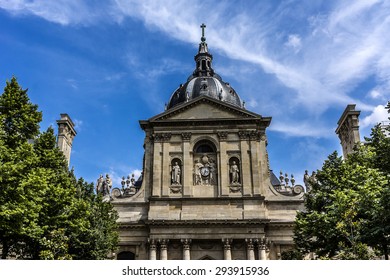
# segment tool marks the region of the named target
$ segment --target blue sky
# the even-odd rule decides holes
[[[335,131],[337,122],[346,105],[353,102],[361,112],[361,136],[368,135],[373,124],[388,118],[384,106],[390,98],[390,1],[300,1],[194,1],[56,0],[0,0],[0,81],[5,87],[5,81],[15,75],[23,88],[28,88],[32,102],[37,103],[44,116],[41,126],[42,131],[51,125],[55,126],[60,113],[68,113],[77,125],[71,160],[77,175],[94,182],[101,173],[110,173],[118,185],[120,177],[134,172],[138,175],[142,166],[144,133],[137,122],[161,113],[172,92],[190,75],[194,68],[194,61],[201,35],[200,24],[204,22],[207,26],[205,33],[210,52],[214,55],[213,63],[215,71],[222,76],[223,80],[230,83],[244,101],[247,109],[259,114],[273,117],[268,132],[268,148],[271,168],[277,173],[281,170],[294,175],[300,183],[305,170],[317,170],[333,150],[341,151]]]

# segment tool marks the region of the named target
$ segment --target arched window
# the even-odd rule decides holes
[[[215,153],[216,151],[215,145],[211,142],[207,140],[202,140],[197,143],[194,148],[194,153]]]

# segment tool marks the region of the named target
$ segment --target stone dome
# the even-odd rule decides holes
[[[178,105],[189,101],[200,96],[208,96],[237,107],[244,108],[244,104],[238,95],[229,83],[224,82],[220,76],[216,74],[212,67],[212,56],[208,51],[206,40],[204,36],[204,31],[205,25],[202,25],[202,35],[198,53],[195,57],[196,67],[192,75],[188,78],[186,83],[180,85],[172,94],[166,109],[170,109]]]

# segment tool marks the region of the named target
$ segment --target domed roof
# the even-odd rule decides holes
[[[173,93],[166,108],[169,109],[198,97],[206,95],[234,106],[241,108],[244,108],[243,103],[238,95],[229,83],[224,82],[220,76],[216,74],[212,67],[212,56],[208,51],[206,40],[204,36],[204,28],[207,27],[203,24],[201,25],[202,31],[202,35],[198,53],[195,57],[196,68],[185,84],[181,84]]]

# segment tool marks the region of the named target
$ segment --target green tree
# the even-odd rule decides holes
[[[114,250],[118,240],[116,221],[117,215],[111,204],[102,202],[100,198],[93,193],[93,185],[85,182],[81,179],[77,180],[72,171],[68,170],[66,159],[60,150],[56,146],[56,138],[51,127],[45,132],[39,133],[39,123],[41,119],[41,113],[37,111],[38,107],[30,103],[26,90],[21,89],[14,77],[11,82],[7,82],[4,92],[0,97],[0,222],[0,243],[2,247],[2,258],[6,258],[11,255],[20,258],[47,259],[105,259],[110,250]]]
[[[4,258],[11,252],[17,252],[19,248],[18,244],[25,242],[24,237],[28,235],[40,234],[37,226],[36,221],[40,207],[36,193],[40,191],[33,186],[27,186],[20,180],[29,173],[31,167],[38,161],[32,146],[27,140],[36,138],[39,133],[39,123],[42,117],[41,113],[37,111],[37,106],[31,103],[27,95],[27,90],[23,90],[18,84],[16,78],[12,77],[11,82],[7,82],[4,92],[0,97],[0,132],[1,149],[0,159],[1,163],[0,168],[0,241],[2,245],[2,257]]]
[[[71,226],[71,230],[69,233],[70,243],[69,252],[72,256],[73,259],[107,259],[107,252],[115,250],[119,240],[117,232],[118,228],[116,221],[118,218],[118,214],[113,208],[112,204],[108,203],[102,201],[102,197],[95,194],[93,184],[85,182],[81,177],[77,182],[78,204],[78,212],[74,214],[73,221],[79,221]]]
[[[311,192],[305,195],[305,211],[298,213],[295,224],[294,238],[297,249],[300,253],[312,252],[321,258],[352,259],[369,259],[378,256],[384,256],[387,260],[390,238],[390,188],[389,184],[390,172],[390,139],[385,137],[379,125],[372,129],[371,137],[365,139],[365,145],[358,145],[353,153],[343,160],[335,152],[329,156],[317,174],[317,182],[313,184]]]

